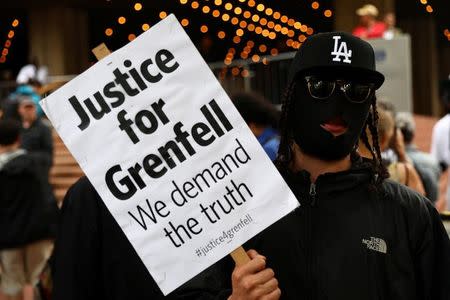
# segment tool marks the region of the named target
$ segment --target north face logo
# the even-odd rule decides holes
[[[342,42],[338,43],[341,38],[341,36],[333,36],[334,42],[334,51],[330,53],[332,54],[330,55],[334,55],[333,60],[334,61],[349,63],[351,63],[352,50],[348,50],[346,42]],[[345,58],[342,61],[341,56]]]
[[[386,254],[387,252],[387,245],[385,241],[383,239],[379,238],[371,237],[370,240],[364,239],[362,239],[362,243],[366,245],[369,250],[371,250]]]

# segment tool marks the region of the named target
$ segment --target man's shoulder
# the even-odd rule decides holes
[[[20,149],[20,153],[16,156],[13,157],[0,168],[1,172],[8,175],[28,175],[37,176],[37,172],[36,170],[38,166],[37,160],[31,155]]]
[[[71,189],[82,190],[95,190],[93,186],[89,180],[86,176],[81,176],[71,187]]]
[[[430,209],[432,209],[432,205],[430,201],[425,197],[417,192],[404,185],[389,179],[388,179],[383,182],[382,187],[382,192],[385,199],[387,201],[392,205],[399,208],[410,216],[418,217],[424,214],[428,214]]]
[[[73,196],[80,197],[99,197],[98,193],[97,192],[92,184],[86,176],[82,176],[70,187],[67,193],[70,196],[75,197]]]
[[[62,208],[63,212],[67,210],[83,210],[89,208],[94,208],[98,206],[98,201],[102,199],[100,197],[91,183],[87,177],[83,176],[76,181],[69,189],[66,194],[63,201],[63,206]]]

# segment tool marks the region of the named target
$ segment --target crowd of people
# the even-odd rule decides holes
[[[2,233],[0,237],[0,300],[21,299],[29,300],[34,299],[34,288],[40,280],[40,276],[47,264],[53,249],[53,241],[56,235],[58,210],[52,188],[49,181],[49,173],[53,163],[53,140],[50,126],[47,120],[43,118],[43,112],[39,105],[40,95],[35,91],[39,85],[37,81],[31,79],[25,84],[19,84],[16,90],[0,103],[0,229]]]
[[[59,211],[49,180],[49,173],[53,163],[53,147],[51,127],[40,108],[36,71],[24,81],[25,74],[21,74],[18,89],[0,103],[0,256],[0,300],[20,299],[29,300],[36,299],[34,289],[52,254],[53,300],[130,299],[146,297],[150,299],[221,299],[236,300],[267,299],[450,299],[450,241],[435,207],[443,200],[450,207],[450,188],[440,195],[439,180],[450,164],[450,78],[441,84],[441,96],[448,114],[438,122],[433,130],[431,153],[420,151],[414,142],[416,127],[412,113],[397,112],[391,104],[376,100],[376,90],[381,87],[385,79],[375,68],[375,58],[372,46],[360,38],[391,38],[400,32],[395,26],[395,16],[387,13],[383,22],[377,21],[378,11],[374,5],[366,5],[356,11],[362,22],[352,33],[321,33],[310,37],[299,50],[291,64],[289,79],[281,111],[259,94],[242,92],[230,95],[231,100],[265,151],[300,202],[301,208],[294,211],[245,244],[250,261],[237,267],[229,257],[223,259],[169,295],[164,297],[125,235],[88,179],[84,177],[70,188]],[[333,49],[336,35],[353,52],[350,62],[333,58],[328,49]]]

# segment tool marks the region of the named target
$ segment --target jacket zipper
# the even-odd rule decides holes
[[[311,183],[310,186],[309,194],[311,198],[311,206],[314,207],[316,203],[316,185],[315,183]]]

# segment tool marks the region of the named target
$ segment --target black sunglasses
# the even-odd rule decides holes
[[[343,93],[348,101],[355,103],[364,103],[370,96],[375,90],[375,84],[369,84],[359,83],[348,80],[331,80],[323,79],[313,76],[306,76],[305,78],[310,95],[314,98],[323,100],[328,98],[334,93],[337,84]]]

